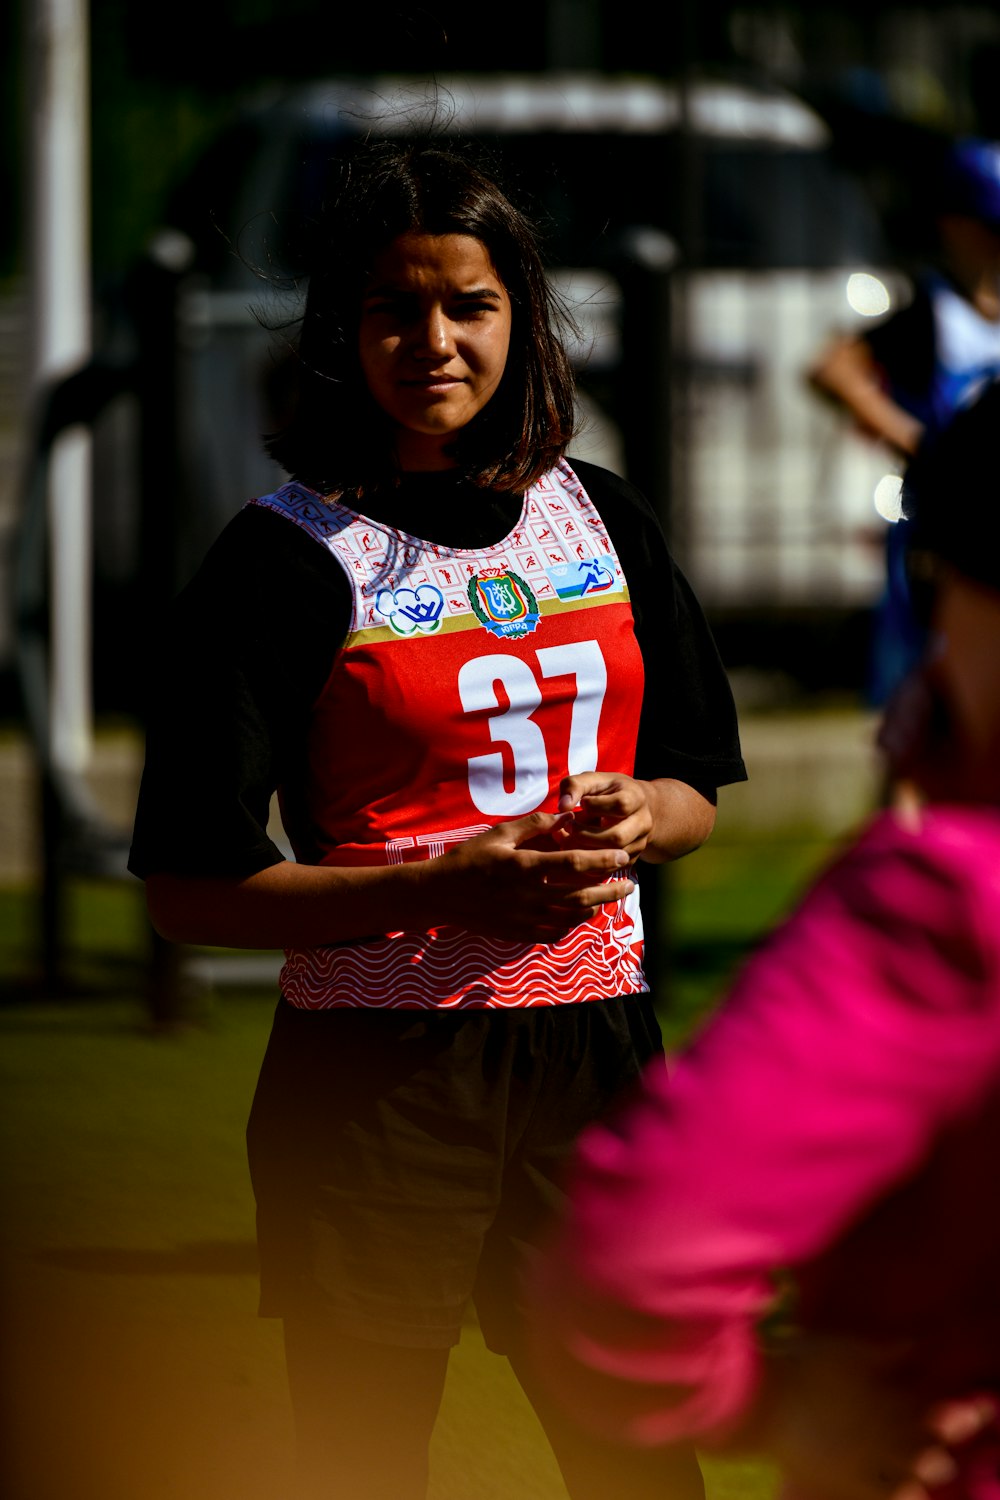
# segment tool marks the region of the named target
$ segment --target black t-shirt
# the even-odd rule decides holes
[[[253,505],[238,513],[219,536],[198,572],[168,612],[149,679],[146,754],[129,865],[140,878],[155,872],[244,877],[285,857],[266,832],[272,793],[298,779],[311,710],[326,683],[350,624],[350,587],[337,558],[286,518]],[[627,580],[646,679],[636,759],[637,776],[677,778],[705,791],[745,778],[732,694],[713,639],[696,599],[670,556],[660,527],[646,499],[624,480],[589,463],[570,460],[616,547]],[[447,546],[467,548],[496,544],[509,534],[521,512],[522,496],[485,492],[450,474],[407,474],[397,490],[364,508],[371,518]]]

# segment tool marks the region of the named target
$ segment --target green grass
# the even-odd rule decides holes
[[[52,986],[38,965],[37,898],[25,890],[0,890],[0,1100],[0,1172],[7,1214],[0,1225],[3,1342],[0,1489],[18,1500],[279,1500],[292,1451],[277,1326],[256,1318],[253,1209],[241,1137],[274,1002],[273,989],[224,988],[187,998],[187,1024],[159,1033],[148,1025],[149,936],[138,887],[80,881],[67,891],[60,984]],[[672,957],[657,992],[667,1040],[674,1044],[716,1003],[745,954],[788,906],[829,849],[816,841],[769,846],[716,843],[673,868],[658,890]],[[537,1423],[504,1362],[489,1356],[471,1325],[454,1357],[434,1448],[432,1500],[565,1500],[565,1491]],[[706,1462],[710,1500],[772,1500],[775,1477],[765,1465]]]
[[[660,945],[668,956],[658,994],[660,1019],[668,1046],[677,1045],[723,995],[728,984],[757,942],[787,915],[813,875],[828,861],[833,850],[828,842],[811,838],[777,843],[710,843],[696,855],[669,868],[661,895]]]

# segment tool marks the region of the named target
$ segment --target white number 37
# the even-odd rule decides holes
[[[458,685],[462,708],[468,713],[502,707],[495,686],[501,684],[508,705],[489,719],[491,741],[509,745],[513,759],[513,784],[507,787],[504,777],[504,758],[499,751],[469,758],[468,772],[470,792],[474,805],[486,815],[505,818],[521,816],[541,806],[549,791],[549,760],[543,733],[530,715],[542,705],[542,693],[534,669],[520,658],[495,654],[473,658],[459,672]],[[576,681],[572,703],[567,772],[573,774],[598,769],[598,727],[607,685],[607,668],[598,642],[590,640],[536,649],[540,677],[572,676]]]

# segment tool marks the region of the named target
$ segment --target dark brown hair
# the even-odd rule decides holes
[[[297,352],[297,389],[290,420],[282,430],[265,438],[266,451],[290,473],[327,493],[360,495],[395,478],[397,471],[389,421],[368,392],[358,358],[358,326],[362,294],[376,256],[398,237],[411,232],[467,235],[482,241],[511,300],[512,318],[510,350],[500,387],[485,408],[458,434],[448,450],[465,476],[482,486],[507,491],[525,490],[558,461],[573,435],[575,414],[573,376],[560,334],[565,316],[547,281],[534,228],[491,178],[458,151],[410,144],[369,146],[343,164],[341,181],[311,273]]]

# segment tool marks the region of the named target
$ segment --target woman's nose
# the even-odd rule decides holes
[[[451,323],[441,309],[433,309],[422,318],[416,331],[415,351],[418,357],[437,358],[450,355],[454,350],[454,338]]]

